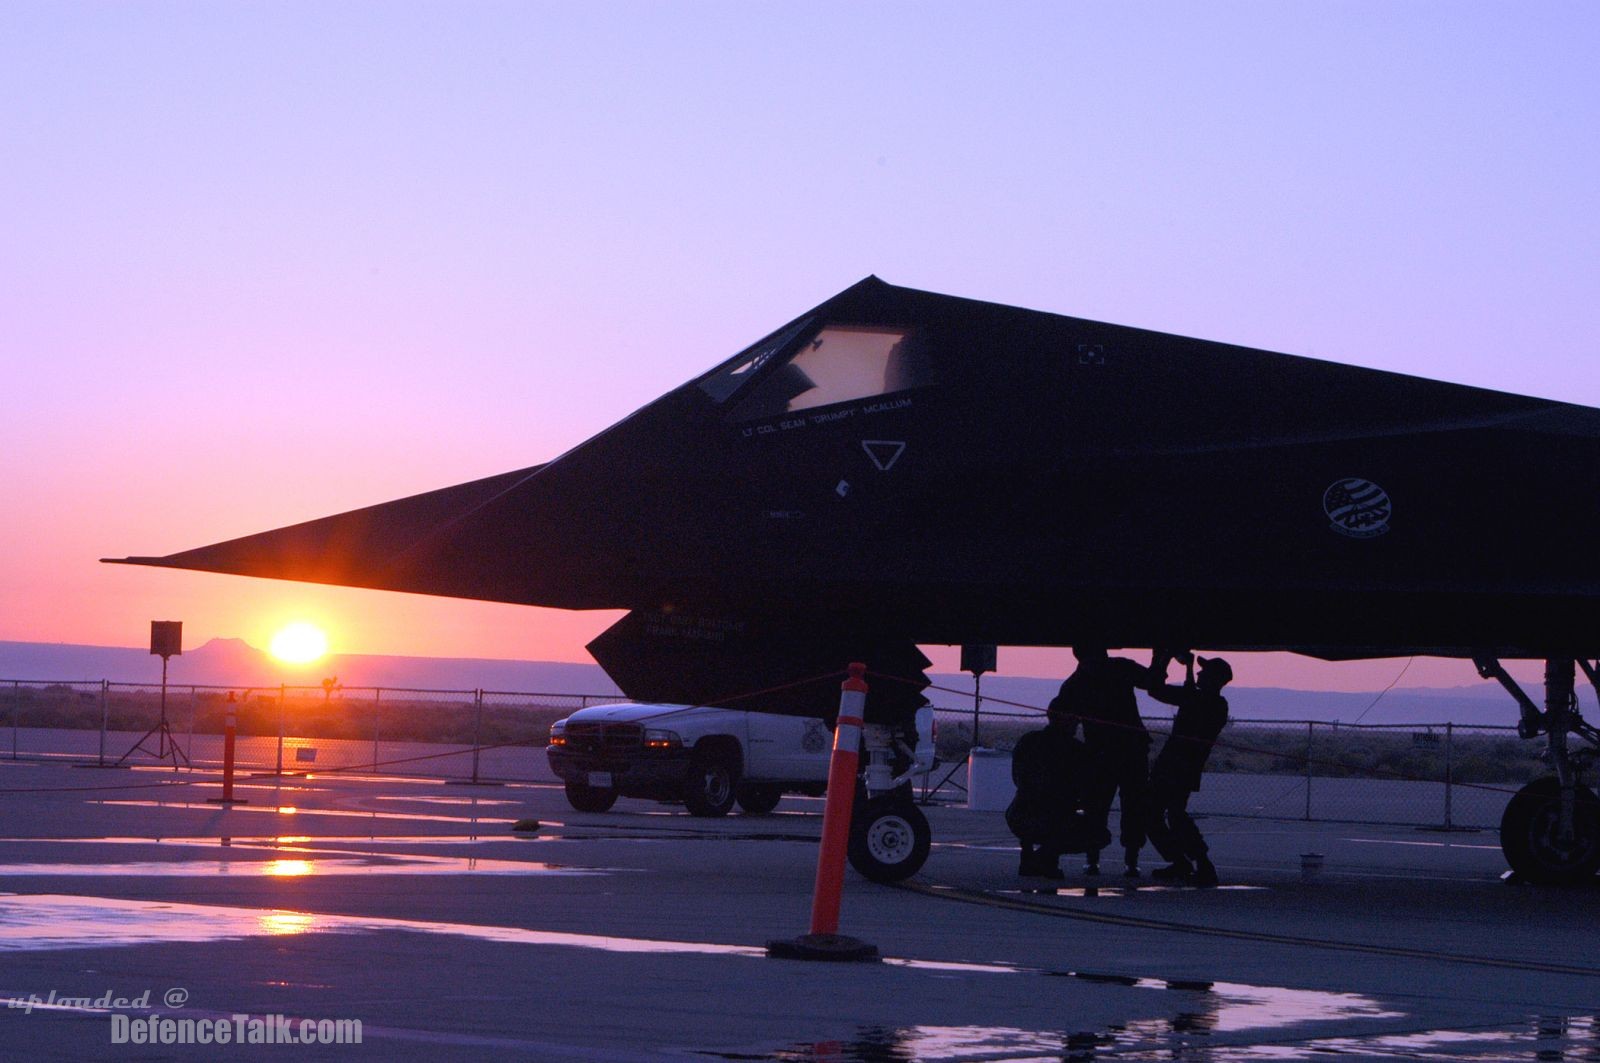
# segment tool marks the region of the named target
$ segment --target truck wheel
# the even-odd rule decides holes
[[[618,796],[615,789],[605,788],[592,788],[582,783],[569,781],[565,785],[565,790],[568,801],[575,810],[585,812],[605,812],[613,806]]]
[[[772,812],[781,800],[782,790],[777,786],[766,784],[741,783],[735,790],[737,803],[744,813],[755,815],[762,815]]]
[[[697,751],[692,758],[685,782],[684,801],[687,810],[693,815],[703,817],[725,816],[734,805],[738,771],[734,762],[727,755],[714,751]]]
[[[1500,833],[1502,850],[1512,870],[1527,881],[1539,884],[1576,884],[1592,878],[1600,867],[1600,800],[1588,787],[1579,786],[1575,788],[1572,833],[1564,837],[1560,830],[1561,796],[1559,781],[1552,775],[1531,782],[1511,798],[1502,817]]]
[[[912,802],[896,797],[867,801],[853,817],[848,849],[849,863],[865,877],[876,882],[898,882],[918,872],[928,858],[932,831],[924,814]]]

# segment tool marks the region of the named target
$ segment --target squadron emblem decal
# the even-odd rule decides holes
[[[819,753],[827,749],[829,736],[825,726],[821,720],[811,719],[807,723],[802,738],[802,748],[809,753]]]
[[[1371,538],[1388,532],[1393,503],[1387,493],[1377,483],[1361,478],[1347,478],[1336,481],[1326,489],[1323,498],[1324,509],[1333,531],[1355,538]]]

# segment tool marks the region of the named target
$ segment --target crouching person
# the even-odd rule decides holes
[[[1014,749],[1012,771],[1017,793],[1005,813],[1006,823],[1021,843],[1020,875],[1064,879],[1058,863],[1061,854],[1093,852],[1109,844],[1110,836],[1103,826],[1093,825],[1083,811],[1092,786],[1093,772],[1085,746],[1075,736],[1078,719],[1053,704],[1045,728],[1024,734]]]

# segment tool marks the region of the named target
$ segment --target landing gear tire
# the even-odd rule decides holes
[[[778,786],[742,783],[736,789],[735,794],[736,800],[743,813],[754,815],[763,815],[772,812],[780,802],[782,795],[782,790]]]
[[[696,753],[691,761],[685,781],[684,802],[687,809],[692,815],[703,817],[718,817],[726,815],[733,808],[739,772],[735,764],[727,757],[716,753]]]
[[[1575,787],[1571,836],[1563,837],[1560,829],[1561,789],[1558,779],[1550,775],[1528,784],[1510,800],[1503,815],[1500,832],[1502,850],[1511,869],[1526,881],[1537,884],[1577,884],[1591,879],[1600,868],[1600,800],[1588,787]]]
[[[606,812],[613,806],[618,797],[617,790],[608,788],[592,788],[585,784],[570,781],[565,784],[565,793],[570,805],[577,811],[586,812]]]
[[[904,880],[919,871],[927,859],[931,841],[931,830],[925,816],[910,800],[898,795],[864,802],[853,817],[848,849],[849,863],[863,876],[875,882],[890,883]]]

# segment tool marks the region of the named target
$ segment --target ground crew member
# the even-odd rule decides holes
[[[1094,774],[1084,744],[1076,738],[1077,721],[1058,708],[1047,712],[1047,726],[1023,735],[1013,751],[1012,772],[1018,793],[1005,812],[1006,823],[1021,843],[1020,875],[1059,879],[1065,877],[1058,865],[1062,853],[1098,850],[1111,840],[1108,832],[1091,824],[1082,812]]]
[[[1170,735],[1163,746],[1150,773],[1149,802],[1146,824],[1150,840],[1169,864],[1152,872],[1154,878],[1189,882],[1196,886],[1213,887],[1218,884],[1217,871],[1208,856],[1208,846],[1186,807],[1192,794],[1200,789],[1202,773],[1214,743],[1227,720],[1228,704],[1219,692],[1233,677],[1231,666],[1221,658],[1188,657],[1186,682],[1181,686],[1167,686],[1164,681],[1168,658],[1163,656],[1152,662],[1152,673],[1160,678],[1148,691],[1153,698],[1177,708]],[[1198,662],[1198,679],[1193,670]]]
[[[1150,740],[1138,710],[1134,689],[1148,686],[1152,680],[1150,670],[1129,659],[1108,657],[1105,646],[1082,643],[1073,648],[1079,666],[1063,683],[1051,705],[1082,719],[1087,750],[1096,772],[1086,809],[1091,825],[1105,831],[1112,802],[1120,794],[1120,839],[1124,849],[1126,866],[1125,877],[1139,878],[1138,857],[1146,838],[1142,821],[1147,808],[1148,761]],[[1087,852],[1085,874],[1099,873],[1099,848]]]

